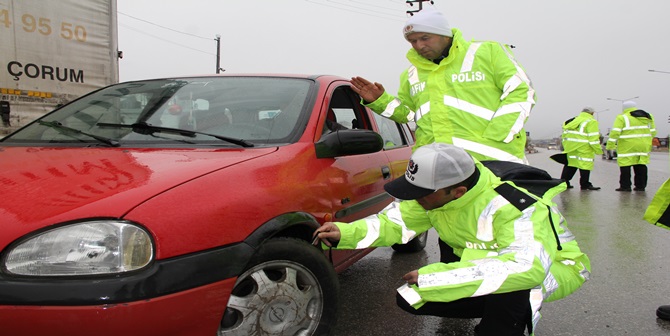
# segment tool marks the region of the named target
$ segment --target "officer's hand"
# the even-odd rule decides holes
[[[409,284],[411,285],[416,284],[418,283],[418,279],[419,273],[418,275],[418,270],[414,270],[404,275],[402,278],[404,280]]]
[[[351,79],[352,89],[363,98],[364,101],[369,103],[375,101],[383,94],[385,90],[383,86],[379,83],[373,83],[361,77],[352,77]]]
[[[331,247],[339,242],[341,238],[341,233],[338,227],[334,223],[330,222],[326,222],[318,229],[314,232],[313,237],[313,244],[316,245],[321,241],[327,246]]]

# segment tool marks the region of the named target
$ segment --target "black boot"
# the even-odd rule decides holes
[[[581,190],[599,190],[602,188],[598,187],[593,186],[590,182],[588,185],[584,186],[581,187]]]
[[[659,306],[656,312],[657,317],[661,319],[670,321],[670,305],[661,305],[663,306]]]

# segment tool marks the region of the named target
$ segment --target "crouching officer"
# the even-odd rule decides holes
[[[405,243],[422,232],[435,228],[441,240],[453,249],[453,256],[410,272],[402,277],[408,283],[398,288],[397,302],[401,308],[413,314],[458,318],[482,318],[476,329],[477,335],[523,335],[527,327],[531,334],[540,317],[539,311],[543,302],[557,300],[575,292],[590,276],[590,263],[588,257],[581,252],[562,215],[557,211],[551,198],[566,188],[564,183],[552,188],[540,198],[509,182],[504,182],[461,148],[449,144],[433,143],[419,148],[412,154],[405,175],[385,185],[386,191],[398,199],[379,213],[351,223],[326,223],[314,233],[324,245],[339,249],[356,249]]]
[[[670,229],[670,178],[668,178],[656,192],[644,214],[643,219],[650,223],[666,229]],[[665,320],[670,321],[670,305],[663,305],[657,308],[656,313],[657,317]]]

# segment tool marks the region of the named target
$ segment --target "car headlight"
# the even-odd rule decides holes
[[[43,232],[17,245],[9,251],[5,260],[5,269],[12,274],[31,276],[66,276],[112,274],[127,272],[139,269],[149,264],[153,258],[153,246],[149,233],[141,227],[132,223],[112,220],[98,220],[68,225]]]

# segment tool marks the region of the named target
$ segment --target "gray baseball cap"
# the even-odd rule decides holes
[[[437,190],[457,184],[464,181],[475,172],[475,165],[474,160],[466,151],[459,147],[450,144],[438,143],[433,143],[418,148],[411,156],[404,176],[386,184],[384,187],[389,194],[399,199],[406,200],[411,200],[421,198],[429,195]]]

